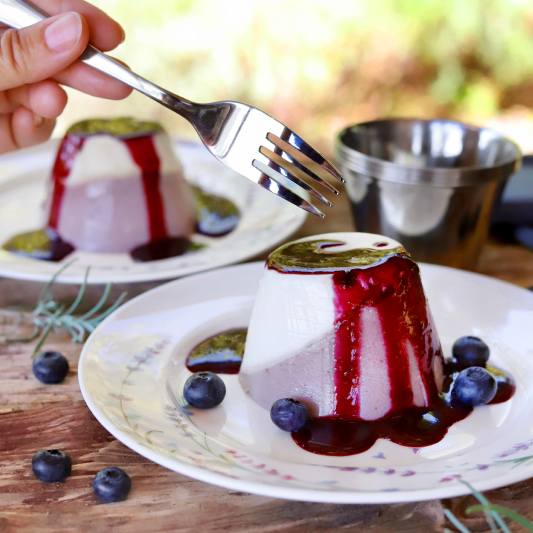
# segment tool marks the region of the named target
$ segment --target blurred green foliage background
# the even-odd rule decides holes
[[[125,27],[127,38],[115,53],[138,73],[174,92],[195,101],[236,100],[252,104],[279,118],[311,142],[329,153],[336,132],[345,125],[387,116],[446,117],[479,124],[489,124],[516,139],[526,152],[533,152],[533,5],[531,0],[137,0],[92,0],[95,4],[116,18]],[[142,96],[135,94],[123,102],[108,102],[69,91],[70,103],[56,133],[61,134],[73,121],[91,116],[133,115],[159,120],[174,134],[193,137],[194,131],[185,121]]]

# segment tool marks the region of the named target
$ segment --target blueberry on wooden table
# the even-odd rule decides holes
[[[301,402],[288,398],[278,400],[272,405],[270,413],[271,419],[276,426],[284,431],[293,432],[302,429],[309,419],[309,412],[307,406]]]
[[[36,453],[32,459],[32,469],[34,474],[39,480],[47,482],[58,482],[63,480],[70,475],[72,463],[70,457],[66,454],[56,449],[48,450],[44,449]]]
[[[223,400],[226,394],[226,388],[222,379],[214,373],[207,371],[198,372],[189,377],[185,383],[183,392],[185,400],[194,407],[201,409],[209,409],[218,406]]]
[[[484,405],[488,403],[495,397],[497,390],[497,383],[493,375],[484,368],[480,367],[470,367],[459,373],[453,386],[453,394],[463,402],[473,407]]]
[[[107,503],[117,502],[125,500],[131,488],[131,480],[127,473],[120,468],[112,467],[104,469],[97,473],[93,481],[93,488],[95,495],[103,501]]]
[[[47,351],[39,354],[34,358],[32,368],[36,378],[43,383],[48,384],[56,384],[62,382],[65,378],[69,370],[69,363],[65,356],[58,352],[52,351]]]
[[[488,360],[490,355],[490,349],[482,340],[477,337],[471,336],[463,336],[454,343],[452,350],[453,357],[462,365],[470,367],[475,366],[484,367]]]

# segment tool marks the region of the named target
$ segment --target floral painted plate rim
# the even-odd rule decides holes
[[[258,255],[284,241],[304,223],[307,213],[267,191],[229,169],[215,159],[200,143],[178,139],[174,139],[174,145],[182,160],[186,177],[192,183],[200,186],[211,193],[224,195],[234,201],[241,210],[241,219],[237,228],[226,236],[215,238],[196,236],[196,241],[208,244],[207,248],[178,257],[146,263],[136,263],[126,254],[100,254],[76,251],[58,263],[26,258],[0,249],[0,276],[16,279],[47,282],[65,263],[74,262],[61,274],[57,282],[83,284],[87,267],[92,269],[87,283],[95,284],[108,283],[127,283],[171,279],[243,261]],[[52,140],[43,145],[0,156],[0,246],[11,237],[19,233],[39,228],[48,175],[58,146],[58,140]]]
[[[287,439],[280,441],[284,447],[289,441],[294,445],[289,459],[276,458],[241,444],[229,445],[223,427],[209,434],[202,430],[210,426],[190,409],[179,393],[173,394],[168,385],[169,378],[183,380],[190,373],[183,369],[183,347],[197,341],[189,333],[200,327],[203,334],[216,327],[224,330],[222,316],[231,316],[242,322],[244,316],[238,309],[251,306],[264,264],[250,263],[203,273],[169,283],[138,296],[106,319],[89,338],[83,349],[78,366],[80,387],[88,407],[103,426],[120,441],[141,455],[170,469],[199,480],[231,489],[279,498],[330,503],[388,503],[446,498],[469,493],[463,479],[482,492],[533,477],[533,425],[524,424],[523,410],[533,413],[533,349],[527,343],[522,328],[533,320],[533,294],[511,284],[476,274],[433,265],[420,264],[423,280],[445,351],[450,348],[464,317],[452,315],[444,325],[442,317],[454,310],[453,300],[459,298],[467,316],[475,310],[481,318],[463,334],[483,334],[500,366],[513,368],[517,381],[517,395],[505,404],[481,408],[480,415],[467,426],[468,418],[452,428],[463,426],[453,438],[470,433],[478,437],[471,450],[434,459],[421,459],[417,464],[401,463],[405,454],[431,449],[407,449],[382,440],[382,449],[372,447],[365,457],[324,458],[303,451]],[[242,405],[244,395],[235,376],[224,376],[228,390],[228,411],[223,414],[231,423],[235,422],[234,404]],[[254,404],[256,412],[248,413],[248,417],[268,417],[268,413]],[[496,435],[488,434],[487,423],[492,421],[501,428]],[[270,426],[261,426],[265,442],[274,435]],[[177,322],[183,332],[177,341],[172,336]],[[360,486],[348,490],[341,485],[355,484]],[[481,295],[485,297],[479,304],[474,301]],[[495,317],[493,308],[496,303],[498,307]],[[490,322],[497,317],[502,323]],[[442,285],[449,287],[444,295]]]

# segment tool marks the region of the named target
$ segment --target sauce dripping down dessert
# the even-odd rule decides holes
[[[323,235],[290,243],[276,250],[269,258],[253,310],[240,378],[244,389],[261,405],[268,408],[279,398],[289,397],[306,403],[312,416],[338,416],[370,421],[413,407],[427,408],[435,402],[443,382],[443,362],[440,344],[422,287],[418,267],[399,243],[370,234],[346,233]]]
[[[109,120],[95,119],[76,123],[68,130],[59,148],[52,172],[49,195],[45,207],[45,229],[16,236],[3,246],[6,250],[40,259],[59,261],[74,250],[103,253],[130,253],[135,261],[159,260],[197,250],[203,246],[190,242],[195,231],[212,236],[224,235],[236,227],[239,216],[239,210],[227,199],[207,194],[197,187],[191,188],[183,176],[183,169],[172,147],[171,140],[159,124],[127,118]]]
[[[469,415],[474,404],[466,404],[454,393],[458,381],[465,382],[460,362],[443,360],[440,343],[423,289],[418,266],[399,243],[382,236],[358,233],[339,233],[310,237],[284,245],[269,256],[252,314],[239,378],[244,390],[267,410],[282,398],[307,405],[311,418],[303,428],[291,434],[299,446],[311,452],[328,455],[349,455],[366,451],[381,437],[406,446],[428,446],[441,440],[452,424]],[[499,370],[492,369],[497,379],[487,369],[478,367],[479,373],[492,382],[492,404],[508,400],[514,392],[514,381]]]

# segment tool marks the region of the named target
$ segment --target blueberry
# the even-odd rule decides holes
[[[62,382],[66,376],[69,370],[69,363],[65,356],[56,351],[48,351],[39,354],[33,361],[33,372],[36,378],[43,383],[48,384],[54,384]]]
[[[465,336],[457,340],[454,344],[452,350],[453,356],[460,365],[471,367],[475,366],[484,367],[490,356],[490,351],[488,346],[479,338],[471,336]]]
[[[34,474],[39,480],[47,482],[55,482],[62,481],[71,474],[71,458],[66,454],[56,449],[50,450],[45,449],[38,452],[32,457],[32,469]]]
[[[208,371],[198,372],[189,377],[185,383],[183,393],[186,401],[193,406],[202,409],[209,409],[218,406],[223,400],[226,394],[226,388],[222,379],[217,375]]]
[[[131,488],[131,479],[122,469],[114,467],[104,469],[97,473],[93,481],[93,490],[97,497],[107,503],[116,502],[125,500]]]
[[[307,406],[299,401],[288,398],[278,400],[272,405],[270,413],[271,419],[276,426],[285,431],[292,432],[302,429],[309,419],[309,412]]]
[[[495,397],[497,390],[497,384],[495,379],[491,373],[484,368],[480,367],[470,367],[460,372],[455,381],[452,392],[458,399],[467,404],[475,407],[489,403]]]

